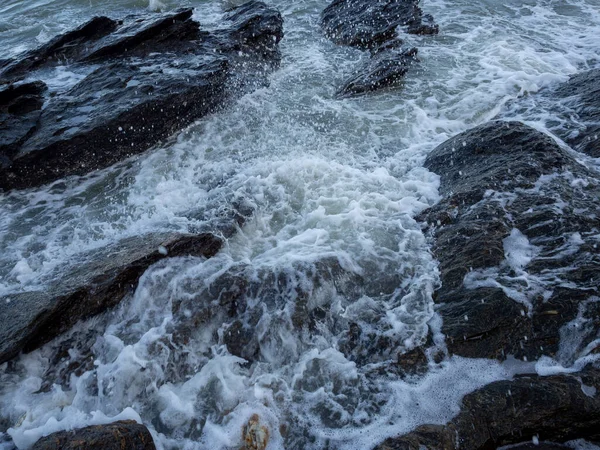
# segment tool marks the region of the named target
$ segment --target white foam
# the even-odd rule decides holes
[[[52,345],[15,361],[16,369],[0,368],[0,413],[15,424],[26,413],[24,421],[10,433],[21,448],[47,432],[91,424],[96,418],[133,417],[147,424],[160,448],[223,448],[240,446],[243,426],[255,413],[270,433],[269,449],[290,448],[366,448],[423,423],[443,423],[457,413],[462,395],[492,381],[509,378],[524,366],[453,357],[436,366],[423,378],[400,379],[386,372],[395,354],[368,354],[365,362],[350,361],[337,345],[353,321],[374,337],[391,340],[395,349],[409,349],[422,343],[430,327],[437,350],[444,348],[440,317],[434,314],[431,293],[438,282],[436,265],[414,216],[438,200],[439,178],[420,167],[428,152],[446,138],[494,117],[508,100],[534,92],[562,80],[599,57],[597,39],[600,17],[594,1],[572,0],[558,4],[525,5],[521,2],[488,3],[427,1],[421,4],[441,24],[440,36],[402,36],[420,49],[420,68],[409,73],[402,89],[337,102],[332,95],[367,56],[356,50],[336,46],[323,38],[317,23],[326,0],[309,3],[274,0],[286,18],[282,68],[272,76],[270,86],[246,96],[226,112],[213,115],[182,133],[174,144],[83,179],[71,179],[43,189],[0,195],[0,294],[45,287],[67,263],[76,263],[85,252],[145,232],[198,230],[217,219],[225,206],[241,200],[254,208],[254,215],[214,259],[178,258],[156,265],[142,277],[137,291],[121,310],[80,326],[93,334],[93,368],[46,392],[38,392],[52,353]],[[293,293],[295,288],[311,289],[310,307],[322,308],[331,320],[318,323],[310,334],[293,330],[289,297],[246,299],[250,307],[262,306],[258,350],[262,359],[249,365],[227,352],[219,340],[229,319],[216,313],[192,331],[187,345],[173,338],[173,302],[193,298],[228,269],[249,265],[248,276],[257,280],[261,271],[285,274]],[[94,12],[76,3],[54,9],[56,1],[9,3],[0,12],[9,26],[0,42],[4,55],[36,45],[36,35],[44,40]],[[514,280],[498,280],[499,267],[484,271],[472,282],[499,283],[525,306],[547,281],[524,273],[536,250],[523,233],[515,229],[505,241],[506,267],[520,271]],[[353,299],[339,294],[332,282],[316,288],[309,274],[315,263],[329,257],[338,262],[343,271],[363,278],[372,292]],[[534,363],[539,374],[561,373],[593,359],[585,348],[575,365],[544,359]],[[199,3],[193,17],[212,26],[218,24],[222,1]],[[81,74],[57,70],[55,88],[70,86]],[[124,0],[114,7],[137,13],[144,7]],[[564,249],[564,256],[580,244],[575,233]],[[50,17],[39,20],[33,4]],[[529,285],[525,295],[514,286],[518,283]],[[40,35],[40,20],[49,24]],[[583,187],[585,179],[569,181]],[[568,6],[574,15],[559,10]]]

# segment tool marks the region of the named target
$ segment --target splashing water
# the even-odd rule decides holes
[[[327,1],[270,1],[284,14],[286,35],[282,43],[283,61],[270,86],[245,96],[231,109],[201,121],[180,134],[174,142],[112,168],[35,190],[0,196],[0,244],[0,294],[40,289],[59,276],[66,264],[76,264],[90,250],[145,232],[209,229],[223,207],[242,201],[255,213],[218,255],[208,260],[190,257],[166,259],[147,270],[134,294],[113,311],[83,323],[41,349],[0,366],[0,428],[21,449],[53,431],[130,417],[148,425],[159,448],[240,448],[250,428],[268,431],[267,448],[367,448],[423,423],[444,423],[458,412],[458,402],[466,392],[511,374],[496,362],[453,357],[436,364],[431,353],[426,375],[406,375],[397,362],[399,355],[425,343],[443,352],[443,339],[430,295],[438,283],[437,268],[415,216],[438,200],[438,177],[420,167],[427,153],[446,138],[493,117],[511,99],[566,79],[569,74],[598,63],[600,16],[595,0],[479,2],[432,0],[421,5],[441,24],[439,37],[402,36],[409,43],[419,47],[421,63],[398,89],[355,99],[333,100],[333,93],[367,56],[358,51],[334,46],[319,33],[318,18]],[[117,0],[109,11],[86,0],[10,0],[0,8],[0,49],[13,56],[98,13],[116,16],[165,7],[158,1]],[[219,22],[222,1],[182,1],[196,7],[196,18],[207,28]],[[48,77],[68,87],[84,76],[59,67]]]

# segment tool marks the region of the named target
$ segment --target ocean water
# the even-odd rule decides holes
[[[0,295],[44,288],[92,250],[147,232],[208,230],[224,209],[241,202],[253,209],[253,215],[215,258],[172,258],[156,264],[144,274],[136,291],[114,311],[85,322],[41,349],[0,366],[0,449],[26,448],[50,432],[129,417],[147,424],[159,449],[236,449],[242,445],[244,425],[255,415],[269,435],[267,449],[365,449],[423,423],[444,423],[457,413],[460,399],[467,393],[494,380],[511,378],[515,367],[491,361],[453,357],[434,362],[433,353],[444,354],[444,342],[430,296],[439,282],[437,267],[415,216],[438,200],[439,177],[421,167],[427,153],[449,137],[495,117],[509,101],[565,81],[570,74],[599,65],[600,0],[423,1],[421,6],[440,23],[439,36],[401,36],[408,44],[418,47],[420,62],[399,87],[353,99],[335,100],[334,93],[367,57],[363,52],[333,45],[319,33],[319,16],[328,1],[268,0],[285,19],[281,68],[270,76],[270,86],[244,96],[229,109],[199,121],[162,146],[110,168],[34,190],[0,195]],[[115,16],[194,5],[196,18],[206,29],[217,25],[226,1],[73,0],[4,0],[0,7],[0,54],[13,57],[96,15]],[[232,318],[216,306],[213,291],[228,275],[241,274],[254,288],[244,295],[241,316]],[[401,377],[395,368],[397,356],[427,342],[433,349],[427,375]],[[228,352],[225,338],[237,320],[250,334],[253,354],[243,359]],[[66,89],[85,75],[60,66],[45,75],[54,89]],[[512,263],[519,266],[534,250],[515,232],[504,245],[514,250]],[[346,337],[354,323],[363,330],[363,343],[349,350]],[[299,305],[311,312],[310,327],[297,326]],[[538,114],[519,118],[545,132],[544,118]],[[84,369],[65,374],[56,369],[84,361]],[[562,370],[543,360],[538,365],[546,374]],[[190,331],[186,320],[201,318]]]

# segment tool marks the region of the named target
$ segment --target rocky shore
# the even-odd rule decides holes
[[[600,208],[600,171],[585,161],[600,157],[600,70],[576,73],[568,82],[508,104],[498,117],[455,136],[435,148],[426,158],[424,168],[440,176],[440,201],[417,217],[439,265],[441,283],[434,294],[436,321],[430,321],[430,340],[397,358],[401,376],[419,376],[451,356],[492,359],[516,367],[514,378],[489,384],[463,397],[459,414],[446,424],[425,424],[406,434],[388,439],[375,448],[382,450],[486,450],[514,444],[516,448],[559,449],[579,438],[600,446]],[[116,20],[99,16],[17,59],[0,61],[0,189],[7,191],[39,187],[68,176],[83,175],[148,150],[199,119],[229,105],[233,99],[268,83],[268,74],[279,66],[283,23],[280,12],[254,0],[225,13],[221,29],[205,32],[188,9]],[[212,259],[253,214],[251,208],[239,206],[223,214],[222,223],[200,233],[158,233],[129,239],[85,255],[84,263],[65,268],[48,289],[9,295],[0,300],[0,364],[8,364],[20,354],[30,352],[59,337],[81,321],[102,314],[132,295],[145,271],[165,258],[185,256]],[[206,321],[221,317],[233,322],[220,338],[229,352],[251,364],[258,359],[258,330],[262,304],[250,304],[246,298],[260,298],[266,303],[282,296],[296,302],[291,327],[300,333],[315,330],[326,313],[309,300],[324,285],[334,285],[335,294],[357,299],[367,291],[365,279],[344,269],[335,258],[320,260],[299,290],[284,273],[262,271],[258,276],[249,265],[239,264],[223,272],[193,296],[173,302],[172,346],[183,344]],[[432,16],[423,13],[417,1],[334,0],[321,14],[322,33],[336,44],[370,51],[369,61],[337,91],[338,98],[359,95],[396,85],[417,61],[417,48],[405,48],[398,32],[432,36],[440,31]],[[154,449],[153,437],[145,426],[129,420],[48,435],[34,444],[33,449]],[[359,345],[360,326],[353,324],[339,343],[340,351],[355,361],[390,343],[382,340]],[[66,60],[86,76],[65,90],[53,90],[43,80],[54,66]],[[269,432],[253,419],[243,426],[244,449],[265,449]],[[548,134],[515,119],[521,110],[547,111],[556,119]],[[76,364],[64,364],[58,349],[53,375],[64,381],[94,364],[85,352]],[[394,278],[383,274],[368,287],[387,295]],[[11,426],[0,413],[0,432]],[[446,340],[441,345],[432,335],[442,332]]]

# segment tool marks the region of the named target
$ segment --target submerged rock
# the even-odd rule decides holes
[[[28,83],[12,83],[0,89],[0,168],[8,165],[23,143],[34,131],[40,116],[43,103],[43,94],[46,89],[46,85],[40,81]]]
[[[0,364],[13,358],[21,351],[29,352],[39,347],[70,328],[78,321],[98,314],[118,304],[126,294],[134,290],[140,277],[148,267],[163,258],[184,255],[211,257],[219,251],[224,240],[210,232],[198,235],[166,234],[156,234],[130,238],[111,246],[94,251],[84,257],[84,263],[63,269],[65,273],[58,281],[43,291],[30,291],[1,297],[0,319],[5,325],[0,330]]]
[[[151,435],[149,431],[146,427],[131,420],[125,420],[103,425],[95,425],[71,431],[64,431],[53,433],[42,438],[33,445],[32,450],[78,450],[82,449],[91,450],[154,450],[155,446]]]
[[[20,132],[31,120],[21,120],[12,133],[21,136],[6,155],[6,167],[0,170],[0,189],[18,189],[38,186],[69,175],[80,175],[109,166],[121,160],[144,151],[200,118],[219,109],[231,99],[266,83],[267,72],[277,66],[280,56],[277,45],[283,34],[281,14],[260,2],[249,2],[224,15],[224,28],[211,32],[201,31],[198,23],[192,19],[192,9],[184,9],[171,13],[129,18],[122,23],[105,18],[95,18],[74,31],[58,37],[44,46],[29,53],[3,70],[0,77],[9,80],[26,75],[30,78],[38,73],[32,70],[45,69],[67,61],[82,70],[92,71],[86,77],[66,92],[52,92],[45,102],[42,112],[35,116],[37,123],[24,134]]]
[[[366,49],[375,48],[385,42],[396,38],[396,27],[404,27],[409,34],[437,34],[438,26],[433,23],[433,17],[429,15],[424,15],[419,5],[419,0],[334,0],[323,12],[321,18],[321,26],[326,36],[337,44],[356,47]]]
[[[532,360],[544,355],[552,356],[566,366],[592,351],[587,345],[594,340],[599,326],[597,292],[600,281],[600,254],[597,243],[600,203],[600,183],[595,175],[569,156],[549,137],[519,122],[491,122],[463,133],[443,143],[428,156],[424,166],[441,176],[441,202],[423,213],[420,219],[429,224],[434,238],[433,251],[440,264],[441,285],[434,297],[443,320],[442,332],[446,335],[449,352],[464,356],[506,359],[509,355]],[[561,335],[568,332],[573,335],[561,344]]]
[[[596,369],[588,369],[576,375],[562,375],[543,377],[532,375],[522,376],[511,381],[501,381],[490,384],[468,395],[463,399],[460,413],[447,425],[424,425],[405,435],[387,440],[376,448],[380,450],[452,450],[456,449],[471,450],[495,449],[501,446],[518,443],[528,440],[563,442],[581,438],[593,440],[600,440],[600,396],[591,394],[581,386],[596,390],[600,389],[600,372]],[[559,446],[541,447],[534,448],[560,448]]]

